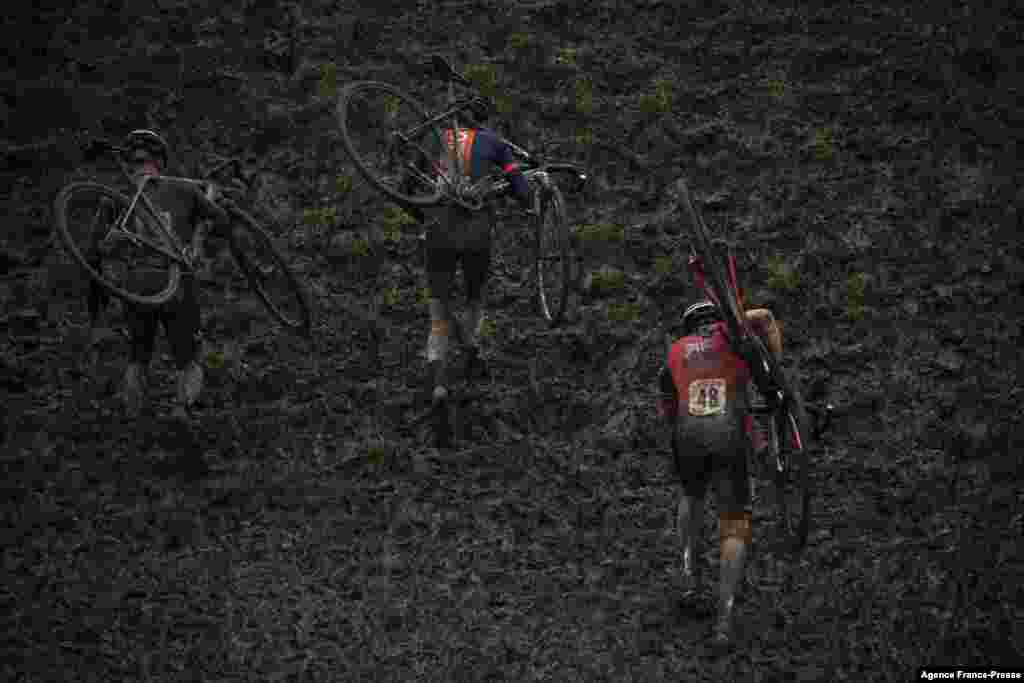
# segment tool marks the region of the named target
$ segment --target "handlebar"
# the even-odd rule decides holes
[[[430,66],[436,75],[443,80],[450,82],[454,82],[467,87],[472,87],[471,81],[460,74],[454,69],[448,61],[439,55],[434,55],[431,59]]]
[[[826,403],[822,405],[805,404],[804,409],[814,420],[814,425],[812,429],[814,438],[816,440],[820,439],[831,423],[834,412],[834,406],[830,403]]]
[[[210,170],[202,174],[201,181],[210,183],[214,177],[222,174],[230,168],[234,171],[233,176],[241,180],[249,191],[253,188],[252,178],[244,173],[242,158],[232,157],[219,162]],[[117,155],[119,162],[128,150],[103,139],[93,139],[82,145],[82,151],[87,160],[91,161],[103,155],[108,154]]]
[[[233,169],[233,177],[240,179],[247,189],[251,191],[253,188],[252,176],[244,173],[242,158],[236,157],[232,157],[220,162],[207,172],[203,174],[203,180],[209,180],[222,174],[230,168]]]

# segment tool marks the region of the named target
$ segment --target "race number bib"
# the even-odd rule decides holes
[[[694,416],[706,416],[718,414],[724,411],[726,402],[726,383],[724,379],[712,379],[708,380],[696,380],[689,385],[689,413]]]

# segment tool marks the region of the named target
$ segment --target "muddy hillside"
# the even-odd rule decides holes
[[[1021,351],[1024,250],[1021,239],[1021,12],[1011,3],[773,3],[576,0],[431,2],[290,0],[270,5],[249,0],[62,3],[42,0],[0,28],[7,53],[0,103],[0,271],[0,456],[4,493],[0,498],[0,678],[7,681],[406,681],[905,680],[921,664],[1019,664],[1024,660]],[[655,415],[655,380],[666,340],[696,292],[685,273],[688,236],[666,208],[665,187],[685,175],[710,228],[736,245],[749,302],[770,307],[784,323],[787,363],[810,401],[834,403],[837,417],[814,458],[813,525],[806,550],[795,556],[776,547],[767,483],[757,488],[753,556],[738,608],[736,648],[720,657],[709,648],[710,613],[680,609],[674,511],[679,492]],[[355,78],[391,81],[436,107],[446,94],[422,64],[441,53],[495,97],[500,131],[529,150],[586,164],[593,182],[567,201],[580,273],[572,317],[553,331],[538,317],[523,270],[528,256],[515,220],[501,225],[484,341],[491,376],[473,385],[456,382],[456,441],[450,450],[433,449],[426,414],[426,289],[417,231],[358,177],[343,150],[335,108],[339,88]],[[174,171],[197,175],[218,156],[242,156],[253,179],[252,211],[276,236],[316,304],[312,342],[276,327],[229,262],[219,261],[201,275],[207,388],[190,424],[171,420],[174,364],[161,340],[152,372],[151,410],[129,420],[117,395],[129,348],[117,306],[106,315],[97,372],[86,372],[85,278],[53,239],[53,199],[65,183],[87,178],[124,185],[110,161],[84,159],[80,144],[94,137],[118,138],[136,126],[157,128],[172,142]],[[708,573],[717,569],[717,517],[708,507],[703,548]]]

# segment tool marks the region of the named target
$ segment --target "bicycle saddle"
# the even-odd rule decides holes
[[[439,55],[434,55],[431,59],[430,65],[436,75],[440,78],[447,81],[452,81],[467,86],[471,85],[470,81],[457,72],[446,59]]]

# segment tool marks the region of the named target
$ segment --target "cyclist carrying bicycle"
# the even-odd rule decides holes
[[[428,226],[426,236],[426,267],[430,292],[429,308],[431,323],[426,352],[433,384],[432,405],[438,446],[446,447],[451,436],[447,416],[448,383],[446,361],[452,317],[451,292],[457,265],[461,263],[467,294],[467,313],[464,328],[469,346],[465,372],[469,377],[484,370],[480,355],[479,338],[491,261],[492,237],[496,217],[493,202],[475,213],[453,204],[441,207],[442,214]],[[445,131],[447,144],[455,144],[456,157],[462,171],[473,180],[483,178],[496,165],[508,176],[512,192],[526,213],[534,214],[532,192],[516,161],[512,148],[492,130],[481,127],[491,115],[491,105],[481,98],[467,117],[473,127],[459,128],[457,141],[450,129]],[[439,163],[447,164],[448,160],[443,158]]]
[[[122,395],[129,415],[139,415],[146,399],[147,371],[153,354],[158,326],[164,327],[177,367],[176,416],[184,416],[203,390],[204,374],[199,359],[201,318],[194,275],[183,273],[180,287],[174,298],[157,308],[125,303],[125,311],[128,322],[131,350],[130,361],[125,371]],[[195,186],[171,183],[157,183],[149,186],[147,190],[154,204],[185,244],[190,245],[193,253],[198,254],[203,247],[203,225],[206,220],[222,226],[228,223],[227,214],[213,203],[212,188],[205,193]],[[128,134],[123,143],[125,161],[136,182],[163,173],[168,163],[169,147],[165,139],[154,131],[139,129]],[[91,281],[89,295],[90,320],[94,330],[97,319],[110,298],[95,281]],[[142,267],[130,274],[138,287],[145,288],[150,281],[160,282],[161,278]],[[102,261],[98,248],[89,258],[97,265]]]
[[[716,645],[730,645],[735,596],[751,539],[751,486],[748,462],[752,449],[760,453],[766,445],[764,429],[757,429],[752,374],[741,353],[731,347],[727,327],[717,306],[707,299],[691,304],[683,313],[683,336],[673,343],[659,377],[661,396],[658,409],[671,433],[675,465],[684,490],[678,506],[677,523],[682,547],[684,598],[694,598],[699,582],[697,543],[700,539],[704,500],[709,481],[715,476],[718,486],[720,561],[719,611],[713,635]],[[747,321],[775,356],[782,353],[781,329],[768,309],[754,309],[746,312]]]

